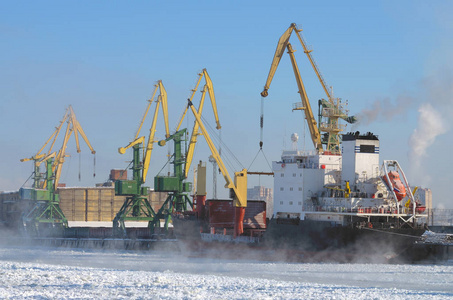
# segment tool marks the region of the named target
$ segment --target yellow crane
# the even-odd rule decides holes
[[[304,110],[312,141],[319,154],[340,154],[340,144],[341,140],[340,133],[346,126],[338,123],[340,118],[350,123],[355,123],[357,118],[347,116],[347,112],[344,107],[339,98],[334,98],[332,91],[327,85],[311,53],[313,51],[308,48],[301,34],[302,30],[297,27],[293,22],[280,38],[274,56],[266,83],[264,89],[261,93],[261,97],[267,97],[269,88],[284,51],[287,49],[290,56],[300,95],[302,102],[293,105],[293,110]],[[294,31],[306,54],[315,73],[326,95],[328,100],[321,99],[319,102],[319,127],[315,120],[311,108],[299,71],[294,54],[295,51],[289,41],[290,37]],[[326,144],[326,148],[324,151],[322,144]],[[325,132],[322,139],[320,132]],[[322,117],[326,121],[321,121]],[[262,147],[262,140],[260,144]]]
[[[289,39],[294,29],[298,36],[300,36],[295,24],[293,23],[279,39],[278,43],[267,79],[263,90],[261,93],[261,97],[267,97],[269,88],[284,51],[287,49],[290,57],[294,73],[302,102],[293,109],[296,110],[304,110],[312,141],[317,152],[322,154],[324,152],[321,140],[321,136],[314,116],[310,104],[299,70],[294,54],[295,50],[293,50],[292,46],[289,42]]]
[[[162,106],[162,110],[164,121],[166,135],[165,136],[167,139],[170,135],[168,117],[167,93],[165,89],[161,80],[159,80],[155,86],[152,96],[148,101],[148,104],[137,131],[133,141],[128,144],[127,146],[118,148],[118,152],[123,155],[126,151],[126,150],[136,145],[142,144],[144,150],[143,161],[143,168],[141,174],[141,183],[146,182],[147,172],[148,174],[150,160],[155,141],[156,143],[155,136],[156,128],[159,110],[160,106]],[[144,146],[145,140],[145,136],[139,137],[141,129],[144,123],[150,108],[154,100],[157,90],[161,91],[157,98],[152,123],[150,130],[146,148]]]
[[[66,152],[67,144],[73,132],[76,143],[77,154],[81,152],[79,141],[79,134],[80,134],[93,154],[97,153],[96,152],[91,145],[75,115],[71,105],[66,110],[64,116],[53,133],[35,155],[29,158],[25,158],[20,160],[22,162],[33,160],[35,162],[35,175],[38,179],[33,184],[34,188],[46,188],[46,182],[39,182],[39,168],[36,168],[41,163],[38,163],[41,159],[51,154],[61,130],[64,124],[67,123],[66,129],[62,145],[58,152],[52,165],[52,171],[55,177],[54,182],[55,188],[57,187],[61,176],[61,171],[64,161],[64,157],[67,157]],[[43,151],[50,141],[52,141],[47,150],[42,153]]]
[[[221,128],[220,122],[219,120],[216,102],[212,81],[205,67],[199,75],[198,80],[195,86],[189,99],[187,100],[192,101],[195,94],[203,77],[205,78],[205,84],[201,92],[202,94],[200,102],[198,109],[198,114],[201,115],[203,110],[205,100],[206,92],[210,95],[209,96],[215,119],[216,125],[216,129],[220,130]],[[184,169],[185,178],[187,178],[193,158],[198,135],[200,135],[199,131],[198,133],[199,126],[198,122],[194,122],[193,130],[192,131],[186,156],[186,161]],[[176,131],[179,131],[188,109],[187,105],[184,111],[176,128]]]
[[[74,113],[71,105],[66,110],[63,118],[52,135],[48,139],[35,155],[30,158],[21,159],[22,162],[34,160],[34,181],[32,190],[23,188],[20,191],[21,196],[27,195],[27,199],[35,202],[33,206],[24,216],[23,220],[26,227],[36,229],[39,234],[39,225],[44,223],[51,224],[61,224],[67,227],[67,220],[59,206],[59,195],[56,193],[58,186],[65,157],[67,157],[66,150],[70,136],[74,133],[76,142],[77,152],[81,153],[79,142],[79,133],[90,149],[92,154],[96,153],[92,147]],[[67,124],[61,148],[56,152],[52,152],[54,146],[65,122]],[[40,169],[40,164],[46,161],[46,173],[45,177],[41,176]],[[50,141],[51,143],[46,153],[42,153]]]
[[[69,109],[66,109],[64,116],[55,130],[52,134],[38,151],[35,155],[29,158],[24,158],[19,161],[26,162],[32,160],[34,161],[34,179],[33,188],[43,188],[44,182],[41,181],[42,177],[39,170],[39,165],[41,164],[40,160],[51,153],[54,145],[57,139],[61,129],[66,121],[68,117]],[[52,142],[47,150],[47,154],[42,152],[52,139]]]
[[[67,123],[68,124],[66,130],[62,146],[58,152],[53,166],[52,167],[52,171],[55,172],[55,180],[54,182],[55,188],[57,187],[60,179],[63,164],[65,160],[67,144],[72,133],[74,133],[74,136],[76,143],[77,154],[81,152],[79,141],[79,134],[81,135],[86,144],[90,149],[92,154],[95,154],[96,152],[91,145],[80,124],[77,120],[74,112],[71,105],[68,109],[69,111]]]
[[[201,119],[199,114],[195,108],[190,100],[188,100],[188,106],[191,110],[211,151],[213,157],[216,161],[221,172],[226,182],[225,187],[230,189],[230,191],[233,191],[233,206],[235,206],[235,220],[234,224],[235,230],[235,237],[243,233],[243,221],[245,210],[247,206],[247,170],[245,169],[235,173],[234,182],[231,178],[224,164]]]

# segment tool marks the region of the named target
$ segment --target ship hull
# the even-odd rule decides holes
[[[272,219],[266,232],[263,237],[263,244],[267,247],[282,247],[320,253],[342,254],[352,258],[367,258],[387,261],[392,262],[414,262],[430,258],[430,249],[417,245],[417,242],[425,231],[423,228],[382,228],[382,229],[363,227],[343,226],[338,226],[332,227],[330,223],[304,220],[291,224],[278,222],[276,219]]]
[[[335,262],[344,263],[351,262],[374,263],[413,263],[429,261],[443,261],[448,255],[448,248],[437,245],[428,245],[418,242],[425,229],[421,228],[390,228],[382,229],[362,228],[343,226],[332,227],[329,223],[304,220],[291,224],[279,222],[275,219],[270,220],[267,230],[261,238],[250,240],[249,244],[233,239],[220,238],[222,233],[213,234],[201,233],[203,227],[201,221],[188,219],[176,221],[174,229],[177,239],[185,245],[194,255],[229,258],[236,258],[270,260],[281,260],[303,262]],[[209,235],[213,238],[206,239]]]

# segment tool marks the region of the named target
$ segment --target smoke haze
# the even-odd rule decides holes
[[[418,115],[417,126],[410,137],[409,142],[410,148],[409,157],[414,167],[420,168],[422,159],[426,154],[427,150],[435,141],[438,136],[447,132],[447,127],[445,126],[445,122],[439,111],[438,111],[429,103],[422,103],[418,109]]]
[[[401,117],[409,114],[411,109],[417,109],[417,121],[407,143],[409,148],[408,155],[413,174],[418,179],[422,179],[426,182],[429,181],[425,173],[421,178],[423,167],[423,159],[429,157],[429,150],[431,146],[435,144],[439,136],[448,133],[451,128],[448,121],[453,118],[453,103],[452,99],[453,91],[453,72],[449,69],[440,69],[422,80],[416,85],[418,88],[415,97],[407,95],[401,95],[394,99],[387,97],[383,99],[377,99],[370,107],[363,110],[358,114],[359,125],[368,125],[374,122],[391,121],[397,117]]]
[[[372,104],[370,108],[366,108],[361,111],[357,116],[359,124],[364,125],[368,125],[374,122],[379,121],[389,121],[393,119],[397,116],[401,116],[407,112],[407,108],[411,106],[417,100],[413,98],[408,96],[399,96],[393,102],[389,97],[382,99],[378,99]]]

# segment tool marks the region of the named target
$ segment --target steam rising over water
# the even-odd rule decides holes
[[[121,298],[192,299],[316,299],[324,298],[351,299],[442,299],[453,297],[453,265],[379,265],[363,263],[359,264],[309,264],[268,262],[199,258],[192,258],[179,254],[164,252],[91,251],[37,248],[16,248],[2,247],[0,251],[0,272],[2,279],[0,286],[0,298],[54,298],[58,299],[71,298],[86,299],[90,298],[103,299]]]

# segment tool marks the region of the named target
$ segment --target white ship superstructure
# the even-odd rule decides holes
[[[283,152],[281,161],[273,162],[274,180],[274,217],[286,219],[298,218],[308,220],[329,222],[334,226],[345,226],[352,223],[364,223],[370,226],[375,222],[383,224],[397,220],[403,223],[414,222],[419,219],[426,217],[419,208],[416,213],[414,206],[414,199],[403,172],[396,161],[384,161],[384,165],[380,169],[379,158],[379,140],[377,136],[371,133],[361,134],[357,132],[347,134],[343,136],[341,155],[329,155],[293,150]],[[385,183],[386,174],[393,169],[400,175],[407,194],[403,199],[397,200],[396,187]]]

